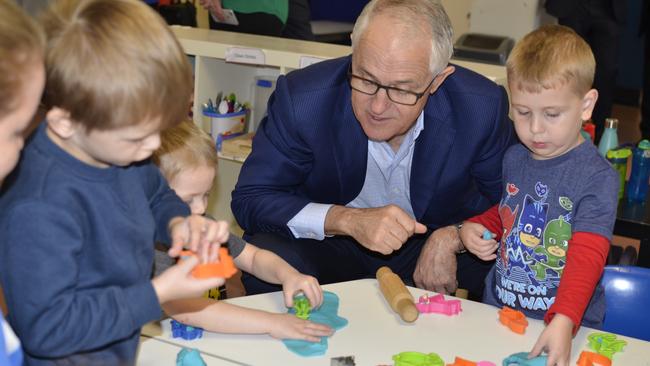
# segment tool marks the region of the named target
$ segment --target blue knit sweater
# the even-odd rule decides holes
[[[141,325],[162,316],[160,306],[150,281],[154,241],[169,243],[167,224],[172,217],[189,215],[189,209],[170,189],[156,167],[147,161],[126,167],[95,168],[79,161],[53,143],[46,134],[43,123],[25,149],[20,163],[12,177],[6,183],[7,189],[0,199],[0,277],[7,299],[9,311],[8,320],[21,340],[27,365],[50,365],[58,362],[85,365],[126,365],[134,363]]]

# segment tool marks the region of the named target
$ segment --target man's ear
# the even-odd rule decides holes
[[[581,113],[581,119],[584,121],[591,119],[592,113],[598,98],[598,91],[595,89],[590,89],[584,96],[582,100]]]
[[[75,133],[78,127],[75,123],[71,120],[69,112],[61,108],[57,107],[52,107],[46,114],[46,120],[48,125],[48,129],[55,133],[59,138],[64,139],[68,139],[72,137]]]
[[[456,70],[453,66],[447,66],[446,68],[441,71],[438,75],[436,75],[429,90],[429,93],[432,94],[436,91],[446,78],[450,75]]]

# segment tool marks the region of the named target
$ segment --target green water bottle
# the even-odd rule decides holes
[[[608,151],[606,156],[607,160],[611,163],[614,168],[619,174],[620,181],[618,193],[618,199],[622,198],[624,194],[625,182],[626,182],[627,166],[628,160],[632,153],[631,149],[627,148],[617,148]]]

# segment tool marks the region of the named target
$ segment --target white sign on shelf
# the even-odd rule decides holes
[[[261,49],[253,48],[229,47],[226,51],[225,58],[226,62],[242,63],[249,64],[261,65],[265,65],[265,54]]]
[[[303,68],[316,63],[326,60],[325,58],[322,58],[310,56],[300,56],[299,63],[299,68]]]

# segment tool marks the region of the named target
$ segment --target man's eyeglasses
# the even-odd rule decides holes
[[[423,92],[419,93],[398,88],[379,84],[371,80],[352,74],[351,66],[348,71],[348,77],[350,85],[352,89],[367,95],[374,95],[381,89],[385,90],[389,99],[394,103],[411,106],[415,105],[420,98],[425,95],[435,79],[435,77],[432,79]]]

